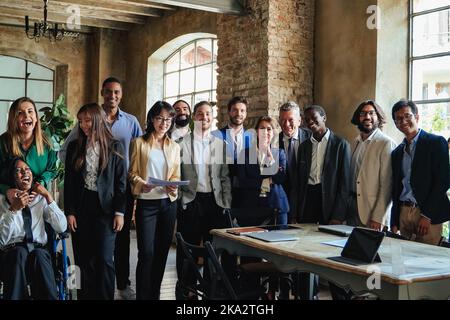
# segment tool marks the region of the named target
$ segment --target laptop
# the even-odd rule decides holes
[[[362,265],[372,264],[376,262],[382,262],[377,252],[385,235],[383,232],[376,231],[371,229],[355,227],[352,232],[343,249],[340,256],[336,257],[328,257],[328,259],[339,262],[357,266]]]
[[[300,239],[296,236],[294,236],[291,234],[278,231],[269,231],[267,232],[261,232],[249,233],[245,234],[245,236],[260,240],[267,242],[276,242],[291,241],[295,241]]]
[[[349,236],[352,232],[354,228],[354,227],[346,225],[319,225],[318,230],[323,232],[332,234],[340,236]]]

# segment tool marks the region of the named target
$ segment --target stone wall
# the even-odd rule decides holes
[[[278,109],[280,105],[289,100],[295,101],[303,107],[307,104],[311,104],[313,94],[314,38],[314,9],[315,5],[313,0],[300,0],[296,1],[270,1],[270,15],[268,32],[269,36],[269,49],[268,72],[269,95],[268,114],[272,116],[278,116]]]
[[[277,116],[279,105],[288,100],[293,100],[302,104],[311,103],[312,99],[313,71],[314,0],[288,0],[284,1],[266,0],[248,1],[249,10],[245,16],[220,16],[218,23],[218,36],[220,49],[218,59],[218,102],[221,117],[218,121],[224,124],[227,119],[226,103],[235,95],[242,95],[247,97],[249,101],[248,117],[247,126],[252,126],[259,116],[266,115]]]

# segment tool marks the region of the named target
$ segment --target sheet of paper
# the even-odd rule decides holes
[[[174,185],[176,186],[189,185],[190,181],[189,180],[185,181],[170,181],[162,180],[150,177],[148,179],[148,184],[155,186],[165,186]]]
[[[322,242],[321,244],[332,246],[343,248],[345,245],[348,239],[349,238],[344,238],[346,239],[342,239],[331,241]]]

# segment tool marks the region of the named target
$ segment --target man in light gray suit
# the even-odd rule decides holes
[[[350,122],[357,126],[360,133],[354,140],[351,145],[352,158],[351,159],[351,175],[349,213],[347,224],[368,227],[380,231],[386,223],[386,217],[391,205],[392,175],[391,158],[391,152],[395,149],[396,145],[392,139],[384,134],[381,130],[386,121],[386,117],[380,106],[372,100],[368,100],[361,103],[356,109]]]
[[[210,130],[213,118],[212,105],[205,101],[196,104],[193,109],[195,124],[193,132],[185,136],[180,144],[181,150],[181,179],[190,181],[189,185],[180,187],[179,194],[183,208],[178,218],[177,229],[188,243],[199,245],[203,242],[213,240],[209,233],[210,229],[228,227],[228,215],[224,214],[231,206],[231,185],[228,166],[225,162],[224,146],[223,140],[211,135]],[[177,269],[178,279],[181,279],[182,263],[182,252],[178,247],[177,252]]]

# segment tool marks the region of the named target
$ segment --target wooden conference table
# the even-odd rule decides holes
[[[226,232],[227,229],[216,229],[211,231],[215,248],[225,250],[232,254],[243,256],[260,257],[272,262],[281,272],[291,272],[298,271],[314,273],[325,279],[333,282],[342,288],[350,288],[356,293],[361,294],[367,292],[374,293],[382,299],[448,299],[450,295],[450,249],[442,247],[428,245],[385,237],[378,252],[383,263],[361,266],[354,266],[330,260],[326,257],[339,256],[343,248],[322,244],[323,242],[337,240],[345,238],[317,231],[317,225],[296,225],[302,229],[290,229],[283,232],[295,235],[300,239],[296,241],[276,242],[270,243],[244,236],[238,236]]]

